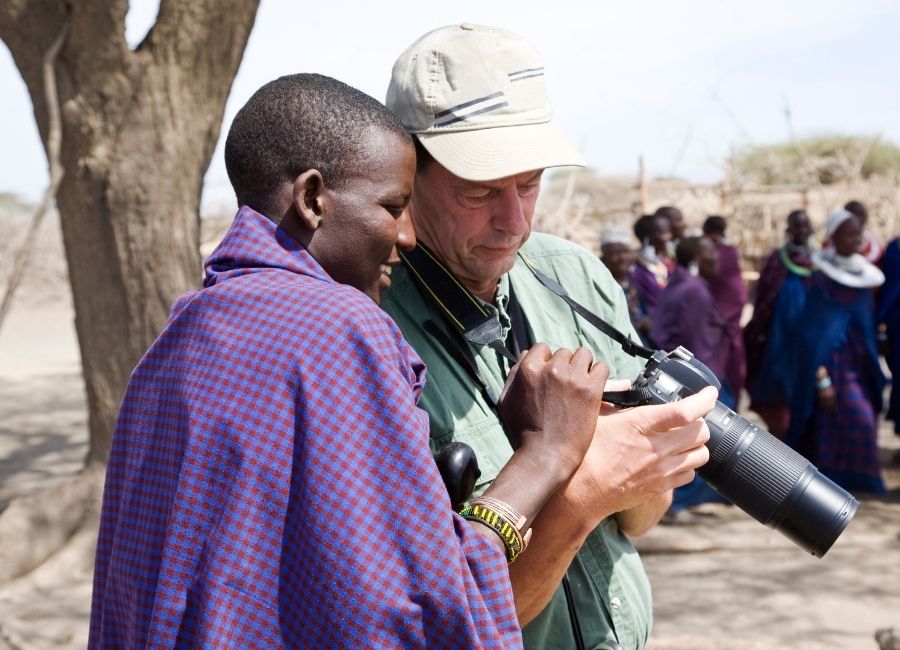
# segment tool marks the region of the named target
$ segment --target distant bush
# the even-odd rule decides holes
[[[742,180],[769,185],[822,183],[826,185],[859,177],[865,178],[882,175],[895,175],[900,173],[900,148],[881,139],[852,136],[822,136],[807,138],[788,143],[755,146],[739,151],[734,160],[735,171]]]
[[[0,212],[18,215],[27,215],[34,210],[34,206],[18,195],[13,193],[0,191]]]

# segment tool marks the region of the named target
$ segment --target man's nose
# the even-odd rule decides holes
[[[492,222],[494,227],[514,235],[521,235],[525,233],[528,227],[522,204],[522,200],[515,186],[503,190],[499,195],[492,218]]]
[[[403,250],[412,250],[416,245],[416,237],[409,206],[402,213],[398,219],[398,230],[397,247]]]

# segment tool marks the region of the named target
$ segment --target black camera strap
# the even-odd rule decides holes
[[[415,281],[424,294],[437,306],[445,318],[462,336],[467,341],[477,345],[490,347],[514,364],[518,359],[504,344],[501,325],[497,316],[491,311],[455,277],[451,271],[423,244],[419,243],[416,248],[410,251],[401,251],[400,255]]]
[[[487,308],[421,241],[414,250],[400,251],[400,255],[420,290],[439,310],[453,330],[466,341],[481,346],[488,346],[514,364],[518,358],[503,341],[501,325],[498,316]],[[572,298],[558,282],[538,269],[521,252],[518,256],[542,285],[568,304],[572,310],[593,326],[620,344],[624,352],[632,356],[649,359],[654,351],[639,344]],[[424,328],[441,343],[452,357],[472,375],[492,404],[496,405],[498,396],[491,390],[488,383],[478,370],[474,357],[468,347],[450,339],[431,321],[425,321]],[[518,353],[518,348],[527,341],[527,348],[531,344],[523,313],[514,295],[514,290],[510,284],[510,315],[513,329],[514,351]],[[605,391],[604,400],[618,406],[629,407],[647,404],[650,396],[646,388],[618,391]]]
[[[569,305],[572,310],[602,332],[620,344],[624,352],[630,355],[648,359],[653,355],[653,351],[633,341],[620,331],[573,299],[563,287],[555,280],[538,269],[520,252],[519,257],[541,284],[559,297]]]

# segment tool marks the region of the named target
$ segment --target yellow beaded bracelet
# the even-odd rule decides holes
[[[504,543],[508,563],[513,563],[525,548],[525,541],[517,526],[501,514],[490,508],[478,503],[474,503],[461,510],[460,515],[466,519],[480,522],[495,531]]]

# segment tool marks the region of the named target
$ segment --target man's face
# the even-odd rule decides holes
[[[843,222],[837,229],[832,236],[832,240],[835,250],[839,255],[846,256],[850,256],[857,252],[861,245],[862,241],[861,235],[862,231],[859,221],[856,217],[852,217]]]
[[[634,253],[628,245],[621,243],[610,243],[602,245],[601,250],[602,260],[616,280],[621,280],[627,277],[635,257]]]
[[[378,303],[382,294],[390,285],[390,268],[400,263],[398,248],[408,250],[415,246],[415,237],[408,209],[415,176],[415,153],[412,145],[395,134],[374,128],[361,144],[365,152],[359,172],[335,188],[328,188],[329,200],[319,226],[309,244],[309,251],[334,280],[361,290]]]
[[[718,272],[718,253],[714,243],[705,237],[701,239],[697,259],[698,271],[700,276],[707,279],[715,277]]]
[[[682,212],[676,209],[669,216],[671,236],[675,239],[681,239],[684,237],[686,229],[686,223]]]
[[[792,218],[788,226],[788,232],[794,245],[805,246],[812,233],[811,223],[809,217],[806,213],[797,213]]]
[[[659,252],[665,252],[669,243],[672,239],[673,235],[669,220],[665,217],[660,216],[654,219],[650,237],[650,244]]]
[[[459,178],[434,160],[416,176],[415,190],[410,209],[418,238],[435,252],[441,259],[473,293],[486,300],[492,300],[498,279],[513,267],[519,249],[530,235],[535,205],[539,192],[542,169],[492,181],[470,181]]]

